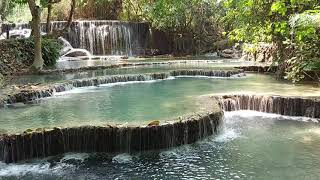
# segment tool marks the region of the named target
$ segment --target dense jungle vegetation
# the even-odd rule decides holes
[[[197,53],[204,53],[217,50],[215,43],[226,39],[234,44],[241,44],[244,51],[252,52],[256,52],[260,43],[270,43],[274,45],[273,57],[273,64],[278,65],[278,76],[286,78],[295,82],[309,76],[318,81],[317,73],[320,69],[320,2],[317,0],[227,0],[223,1],[217,0],[105,0],[42,0],[38,1],[30,0],[2,0],[0,3],[0,21],[5,22],[11,22],[35,20],[37,13],[34,13],[35,9],[35,5],[39,7],[39,13],[42,21],[63,20],[70,21],[73,19],[110,19],[140,22],[146,22],[150,24],[152,28],[157,29],[172,34],[176,41],[183,41],[186,39],[192,39],[192,44],[195,48]],[[18,19],[16,14],[20,14]],[[31,9],[33,13],[28,10]]]

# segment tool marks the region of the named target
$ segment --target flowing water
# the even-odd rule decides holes
[[[108,20],[92,20],[88,21],[75,21],[71,24],[70,31],[64,36],[71,44],[75,48],[79,48],[88,50],[91,54],[98,55],[123,55],[128,56],[137,55],[141,55],[145,54],[145,51],[150,45],[149,41],[150,37],[149,27],[147,23],[143,23],[125,22]],[[30,25],[27,23],[14,24],[9,25],[11,30],[12,35],[17,32],[21,34],[23,31],[30,29]],[[52,21],[51,24],[51,30],[60,30],[66,27],[66,21]],[[46,32],[46,24],[42,22],[41,27],[42,32]]]
[[[123,60],[121,61],[133,64],[150,63],[166,63],[171,65],[178,64],[187,64],[187,66],[197,66],[197,64],[204,67],[232,67],[236,66],[257,65],[257,63],[250,62],[237,59],[223,59],[215,57],[206,57],[200,58],[202,57],[194,56],[196,57],[184,58],[183,59],[177,58],[176,59],[170,58],[171,59],[163,58],[164,59],[158,58],[150,58],[146,59],[140,58],[130,58],[127,60]],[[70,68],[74,69],[79,68],[97,66],[105,66],[118,63],[122,56],[92,56],[91,59],[77,59],[75,58],[71,61],[66,60],[57,62],[56,67],[58,69],[70,69]]]
[[[192,62],[174,63],[169,65],[167,64],[159,64],[138,66],[117,68],[96,70],[92,70],[83,72],[78,72],[59,74],[37,75],[27,75],[15,77],[9,82],[13,84],[38,83],[49,83],[67,80],[93,77],[111,75],[131,74],[154,73],[161,72],[165,72],[182,69],[196,69],[219,70],[228,70],[233,69],[232,66],[238,66],[247,64],[246,62],[242,62],[226,60],[222,61],[220,59],[221,63],[217,63],[212,60],[212,63],[204,62]],[[77,67],[82,65],[86,67],[91,66],[95,66],[100,65],[104,66],[109,65],[114,65],[118,62],[112,61],[91,60],[93,61],[71,61],[59,62],[61,63],[65,63],[64,65],[60,64],[62,66],[67,69]]]
[[[318,168],[320,164],[320,128],[318,124],[307,122],[303,122],[304,118],[295,118],[259,113],[248,111],[225,113],[225,129],[220,135],[210,137],[200,142],[194,144],[166,150],[145,152],[134,154],[122,154],[118,155],[108,154],[67,154],[40,160],[36,160],[15,164],[6,165],[0,163],[0,179],[101,179],[221,179],[312,179],[318,179],[320,175],[320,169]]]
[[[277,81],[270,76],[254,74],[250,74],[242,78],[211,78],[201,77],[193,78],[189,77],[171,78],[164,80],[140,82],[131,82],[102,85],[99,87],[92,87],[78,88],[58,94],[51,98],[41,99],[37,104],[20,106],[15,108],[0,109],[0,119],[1,129],[10,132],[19,132],[31,128],[59,126],[94,125],[113,123],[127,124],[146,124],[153,120],[168,120],[188,113],[197,111],[199,107],[196,103],[199,96],[209,94],[241,93],[297,95],[312,96],[319,95],[319,90],[317,86],[309,85],[293,85],[289,83],[281,82]]]

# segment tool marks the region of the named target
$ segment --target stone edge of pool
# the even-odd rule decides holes
[[[123,62],[116,64],[115,64],[88,66],[76,68],[60,69],[53,69],[43,70],[38,73],[42,74],[46,74],[63,73],[68,73],[77,72],[94,70],[107,69],[117,68],[126,67],[136,67],[141,66],[160,65],[166,65],[179,64],[198,63],[209,63],[213,61],[207,60],[177,60],[173,61],[165,61],[145,62]],[[236,69],[233,67],[222,67],[225,68],[231,68]],[[26,74],[26,72],[22,72],[20,75]],[[244,67],[246,66],[242,66],[240,67]]]
[[[107,84],[121,82],[139,81],[158,80],[162,80],[166,79],[170,77],[183,76],[197,76],[220,77],[229,77],[236,76],[238,77],[245,76],[243,70],[203,70],[199,69],[195,70],[185,70],[176,70],[165,73],[134,74],[128,75],[118,75],[104,76],[74,80],[70,80],[65,82],[46,85],[39,84],[33,85],[25,85],[21,87],[16,87],[10,92],[0,97],[0,108],[5,106],[9,104],[20,103],[26,103],[42,98],[49,97],[53,96],[55,92],[62,92],[67,91],[79,87],[98,86],[103,84]]]
[[[203,105],[207,108],[200,112],[187,116],[178,118],[168,122],[153,126],[114,126],[110,125],[102,126],[88,126],[46,129],[42,128],[34,130],[28,130],[20,134],[6,134],[0,135],[0,161],[7,163],[12,163],[35,158],[43,158],[69,152],[84,152],[88,153],[93,152],[119,153],[130,152],[144,151],[162,149],[179,146],[186,144],[190,144],[214,134],[218,133],[223,120],[223,112],[215,99],[207,99],[207,103]]]

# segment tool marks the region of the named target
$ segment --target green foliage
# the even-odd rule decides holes
[[[44,61],[44,65],[48,67],[54,66],[55,65],[57,60],[58,60],[60,56],[59,54],[61,49],[62,49],[62,45],[55,39],[43,39],[42,42],[42,56]]]
[[[50,67],[55,65],[57,60],[58,60],[60,51],[62,47],[62,46],[57,40],[53,39],[42,38],[42,57],[44,61],[44,66],[46,67]],[[23,39],[17,40],[25,47],[24,51],[21,51],[21,49],[18,49],[15,54],[17,59],[19,59],[21,61],[27,61],[31,59],[33,59],[34,53],[33,51],[34,47],[34,42],[32,38],[28,39]]]
[[[320,2],[316,0],[232,0],[228,0],[223,3],[226,12],[224,18],[226,29],[231,40],[256,44],[259,42],[269,42],[275,44],[277,48],[278,48],[274,58],[280,65],[285,67],[286,78],[295,82],[304,78],[308,70],[320,70],[319,65],[319,59],[320,55],[319,50],[320,46],[319,41],[320,16],[319,9]],[[294,52],[285,53],[286,49],[289,49]],[[246,48],[244,49],[248,51],[254,51],[254,49]]]
[[[244,52],[251,53],[256,53],[258,49],[259,45],[257,44],[244,44],[243,47],[242,46]]]
[[[9,2],[9,5],[7,7],[6,16],[4,16],[4,18],[6,21],[15,23],[19,22],[26,23],[24,22],[29,22],[31,19],[31,15],[29,7],[27,1],[25,0],[3,0],[4,2],[7,1]],[[36,0],[36,3],[43,9],[48,7],[49,2],[52,2],[53,4],[66,0]],[[1,1],[0,3],[0,11],[1,9]],[[1,11],[0,13],[0,21],[1,19]]]
[[[1,0],[0,3],[0,22],[6,20],[7,18],[10,14],[14,8],[16,4],[15,5],[14,1],[8,0]]]
[[[293,81],[294,82],[298,81],[308,76],[308,72],[316,72],[320,71],[320,11],[316,10],[311,11],[313,12],[308,11],[294,16],[291,19],[290,23],[292,28],[292,32],[294,39],[296,50],[296,55],[292,58],[288,60],[288,66],[285,78]]]
[[[179,49],[179,47],[183,48],[187,44],[195,47],[192,53],[197,53],[209,46],[211,46],[216,41],[221,39],[222,35],[222,29],[219,24],[220,16],[220,6],[217,0],[159,0],[155,1],[145,0],[123,0],[123,8],[122,19],[130,21],[146,21],[151,24],[152,28],[164,31],[174,39],[174,48]]]

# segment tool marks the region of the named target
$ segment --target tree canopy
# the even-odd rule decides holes
[[[108,0],[71,0],[81,9],[76,14],[78,18],[90,18],[90,16],[100,16],[97,18],[109,18],[129,21],[148,22],[152,28],[161,30],[171,34],[177,44],[185,41],[192,42],[192,46],[198,47],[196,53],[203,52],[208,46],[212,46],[213,42],[226,38],[238,43],[243,43],[258,44],[261,42],[271,43],[275,45],[276,49],[274,56],[275,63],[279,64],[279,71],[281,75],[294,81],[300,80],[306,76],[306,71],[320,70],[320,65],[319,61],[320,53],[319,47],[320,11],[320,2],[317,0],[226,0],[224,1],[216,0]],[[52,10],[52,4],[64,4],[69,5],[70,0],[38,0],[38,5],[48,10],[47,23],[52,18],[58,20],[68,20],[65,15],[63,19],[55,17],[51,17],[51,11],[56,12],[65,11],[66,8],[59,8]],[[26,4],[28,0],[4,0],[0,2],[0,17],[2,20],[6,18],[14,6],[18,4]],[[96,11],[110,12],[107,16],[106,13],[97,13]],[[53,13],[56,14],[67,14],[65,13]]]

